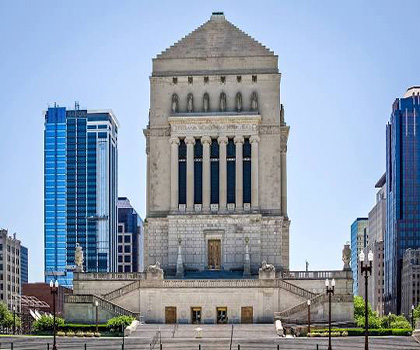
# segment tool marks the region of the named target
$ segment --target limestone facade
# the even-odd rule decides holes
[[[166,272],[172,272],[176,265],[177,241],[182,239],[185,270],[204,270],[209,268],[206,255],[208,237],[217,237],[221,242],[222,259],[220,269],[225,270],[243,269],[246,238],[250,240],[251,265],[254,271],[261,263],[261,259],[265,259],[279,270],[287,270],[289,266],[289,221],[287,213],[287,181],[286,158],[289,128],[284,121],[284,111],[280,101],[280,74],[278,70],[278,57],[259,43],[235,27],[220,14],[214,14],[209,21],[154,59],[151,79],[149,126],[145,129],[147,162],[147,211],[144,227],[145,237],[144,252],[145,266],[159,261]],[[226,150],[229,139],[235,143],[235,160],[234,199],[228,200],[229,185]],[[195,194],[196,186],[194,147],[196,143],[202,144],[202,170],[199,200]],[[184,177],[180,172],[180,143],[186,144],[186,186],[185,203],[181,198],[180,187]],[[244,182],[244,145],[247,141],[251,146],[251,156],[250,185]],[[216,141],[218,145],[218,173],[211,172],[210,146]],[[250,191],[251,195],[244,201],[244,191]],[[215,185],[219,194],[214,197]]]

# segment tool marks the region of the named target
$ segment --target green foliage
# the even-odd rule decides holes
[[[44,315],[38,320],[37,320],[33,323],[33,327],[34,331],[39,333],[48,332],[48,333],[53,331],[54,325],[53,317],[47,316],[48,315]],[[64,324],[64,320],[62,318],[56,317],[56,325],[57,329],[61,328]]]
[[[385,329],[381,328],[379,329],[369,329],[369,336],[388,336],[392,335],[397,336],[406,336],[411,335],[411,328],[403,329]],[[365,334],[365,330],[361,328],[348,328],[350,329],[332,328],[332,335],[334,334],[338,336],[338,332],[343,336],[362,336]],[[324,329],[320,329],[316,330],[313,330],[310,336],[312,337],[323,336],[328,335],[328,330]]]
[[[416,308],[415,307],[413,315],[414,317],[414,324],[416,327],[416,323],[419,318],[420,320],[420,304],[418,304]]]
[[[124,328],[130,325],[135,319],[135,318],[128,316],[120,316],[109,319],[107,323],[107,327],[113,332],[122,332]]]
[[[13,326],[15,321],[15,325],[18,329],[21,325],[21,322],[19,317],[15,314],[15,319],[14,321],[13,312],[9,311],[7,307],[4,303],[0,303],[0,327],[7,328],[11,329]]]
[[[96,330],[96,325],[94,324],[69,324],[67,323],[60,327],[60,330],[66,331],[71,331],[75,332],[80,331],[89,332],[95,332]],[[108,330],[108,326],[105,324],[98,324],[98,330],[101,332],[105,332]]]

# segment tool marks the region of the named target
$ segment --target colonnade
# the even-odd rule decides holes
[[[186,211],[195,211],[194,200],[194,146],[196,142],[201,142],[203,147],[202,170],[202,211],[211,211],[211,191],[210,148],[212,141],[211,136],[203,136],[199,138],[188,136],[184,139],[186,146]],[[224,136],[217,137],[219,148],[219,197],[218,210],[223,211],[227,210],[227,155],[226,148],[228,141],[228,137]],[[238,135],[233,138],[236,148],[235,210],[240,211],[244,209],[243,196],[243,153],[244,135]],[[178,166],[178,153],[180,141],[179,137],[170,137],[171,151],[171,211],[179,211]],[[258,148],[259,140],[258,136],[254,135],[249,138],[251,145],[251,208],[255,209],[259,207],[258,194],[258,172],[259,152]]]

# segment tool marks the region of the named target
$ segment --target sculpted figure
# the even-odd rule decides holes
[[[76,243],[75,256],[76,273],[77,272],[83,272],[83,268],[84,256],[82,248],[79,244],[80,243]]]
[[[239,91],[236,96],[236,106],[237,112],[241,112],[242,108],[242,95]]]
[[[265,261],[262,262],[261,270],[264,272],[271,272],[275,271],[274,265],[270,264],[269,264]]]
[[[203,106],[204,112],[208,112],[209,108],[209,94],[207,93],[205,93],[203,97]]]
[[[172,113],[177,113],[179,109],[178,106],[178,96],[177,94],[173,94],[172,97],[172,102],[171,107]]]
[[[223,113],[226,109],[226,95],[223,91],[220,95],[220,109]]]
[[[193,104],[193,95],[191,92],[189,95],[188,93],[187,100],[187,111],[189,112],[193,112],[194,109]]]
[[[161,269],[160,265],[161,266],[159,261],[158,261],[153,265],[149,265],[147,268],[147,272],[152,273],[157,273],[163,270]]]
[[[351,257],[351,251],[349,243],[345,244],[343,249],[342,252],[342,260],[344,264],[344,265],[343,269],[346,270],[350,269],[350,265],[349,265]]]
[[[254,91],[251,96],[251,108],[253,111],[257,111],[258,109],[258,96],[257,92]]]

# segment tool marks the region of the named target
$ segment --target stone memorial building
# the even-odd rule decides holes
[[[67,297],[66,318],[70,321],[85,322],[93,317],[92,302],[99,301],[101,319],[117,314],[141,315],[145,322],[177,323],[272,322],[276,317],[283,320],[307,318],[307,299],[312,299],[313,320],[326,320],[325,278],[336,279],[335,309],[337,321],[349,321],[353,318],[352,276],[348,266],[348,253],[344,254],[345,270],[339,271],[289,272],[289,219],[287,211],[287,168],[286,161],[289,127],[286,123],[280,93],[281,74],[278,69],[278,56],[225,19],[223,13],[213,13],[211,19],[153,59],[153,70],[150,79],[150,101],[149,124],[145,130],[147,162],[147,211],[144,223],[144,273],[76,273],[74,279],[74,295]]]

